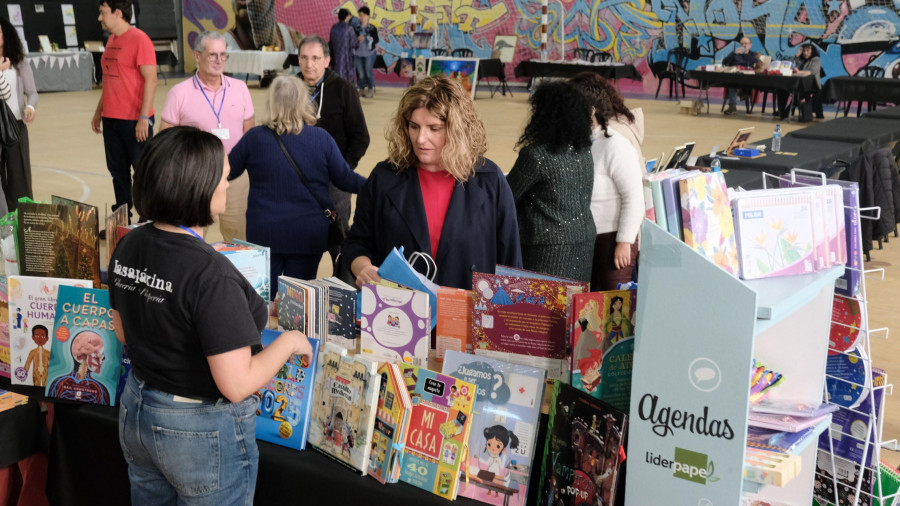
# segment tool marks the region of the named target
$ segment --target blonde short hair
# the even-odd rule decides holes
[[[403,168],[415,166],[418,162],[408,133],[409,119],[415,110],[423,107],[445,123],[446,141],[441,154],[443,168],[458,181],[466,181],[484,162],[484,155],[487,150],[486,133],[482,122],[477,115],[473,101],[458,81],[442,77],[428,77],[408,88],[401,98],[397,111],[386,127],[385,137],[388,142],[388,155],[391,162]]]
[[[279,134],[300,134],[304,125],[314,125],[316,121],[315,113],[311,105],[307,86],[299,78],[292,76],[278,76],[271,82],[267,99],[268,117],[265,125]]]

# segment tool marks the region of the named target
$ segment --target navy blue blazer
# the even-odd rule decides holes
[[[486,160],[465,183],[457,183],[451,196],[435,261],[438,270],[434,282],[442,286],[471,289],[473,272],[495,273],[496,264],[521,267],[522,263],[516,212],[512,193],[502,172],[492,161]],[[416,168],[401,169],[387,160],[376,165],[358,195],[353,223],[343,247],[342,258],[349,265],[358,256],[366,256],[376,265],[380,265],[392,248],[403,246],[406,257],[418,251],[432,255],[425,209]],[[417,262],[417,269],[424,273],[424,262]]]

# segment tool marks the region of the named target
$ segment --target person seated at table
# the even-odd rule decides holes
[[[638,235],[644,212],[644,203],[642,177],[645,173],[639,154],[625,136],[612,128],[612,122],[620,118],[627,121],[626,114],[630,114],[617,90],[596,74],[587,73],[576,76],[571,79],[587,97],[592,107],[592,141],[591,152],[594,166],[593,187],[590,208],[596,229],[591,278],[591,291],[615,290],[618,284],[630,282],[638,253]]]
[[[434,282],[442,286],[471,289],[472,272],[494,273],[497,264],[515,267],[522,267],[517,218],[511,190],[498,166],[483,156],[487,150],[486,132],[469,95],[457,81],[441,77],[428,77],[407,89],[402,96],[397,111],[387,125],[388,159],[376,165],[358,196],[354,221],[343,247],[342,257],[349,265],[358,285],[379,281],[378,267],[394,247],[403,247],[407,258],[415,252],[430,254],[437,267]],[[415,268],[423,268],[423,262],[417,262]]]
[[[751,50],[752,44],[751,40],[747,37],[740,38],[740,46],[727,56],[726,56],[722,62],[724,66],[733,66],[750,68],[754,68],[759,55]],[[727,115],[732,115],[736,113],[736,103],[738,92],[738,88],[726,87],[727,97],[727,107],[723,112]]]
[[[247,208],[247,239],[254,244],[269,247],[271,252],[270,266],[272,283],[281,275],[304,279],[315,279],[321,258],[327,248],[329,223],[319,202],[327,204],[329,210],[335,210],[329,194],[329,183],[351,193],[357,193],[365,182],[365,178],[351,170],[331,136],[324,129],[314,126],[317,120],[306,85],[295,76],[278,76],[271,84],[268,95],[268,120],[262,125],[250,129],[228,155],[231,171],[229,179],[238,178],[246,170],[249,176],[249,192]],[[309,185],[304,183],[294,165],[303,173]],[[282,147],[286,148],[293,161],[293,165]]]
[[[524,268],[538,272],[589,282],[590,278],[596,230],[590,207],[594,176],[594,165],[591,154],[591,104],[579,88],[570,82],[545,82],[539,86],[530,97],[531,117],[518,142],[519,155],[507,178],[513,193],[518,217]]]
[[[286,331],[263,349],[259,335],[268,322],[267,304],[232,263],[203,240],[205,229],[224,211],[229,167],[221,140],[214,135],[192,127],[175,126],[149,139],[135,171],[133,197],[138,214],[154,222],[136,228],[120,241],[111,259],[109,272],[110,302],[117,339],[127,345],[132,368],[119,404],[119,440],[128,467],[132,505],[181,504],[252,504],[255,491],[259,453],[255,437],[257,398],[253,395],[280,370],[293,354],[311,360],[313,351],[306,337],[298,331]]]
[[[814,76],[816,84],[815,89],[802,94],[797,94],[798,102],[799,122],[807,122],[811,120],[814,108],[818,118],[824,118],[820,94],[821,85],[820,78],[821,61],[817,49],[809,42],[798,47],[797,55],[793,59],[794,66],[797,70],[806,72]],[[777,90],[777,97],[778,108],[782,120],[787,119],[790,114],[787,104],[791,92],[784,90]]]

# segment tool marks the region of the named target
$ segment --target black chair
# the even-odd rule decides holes
[[[448,53],[446,49],[440,48],[435,48],[430,50],[432,56],[447,56]]]
[[[608,52],[598,51],[593,53],[593,55],[590,61],[593,62],[606,62],[612,60],[612,54]]]
[[[592,49],[586,48],[576,48],[573,52],[573,56],[575,60],[581,60],[591,62],[595,53]]]
[[[656,93],[657,100],[664,79],[669,79],[669,98],[672,98],[674,88],[677,99],[677,91],[674,87],[676,77],[675,73],[671,69],[668,61],[653,61],[651,52],[649,59],[649,67],[652,74],[658,81],[658,85]]]
[[[457,49],[453,49],[451,53],[452,57],[473,57],[474,54],[472,50],[468,48],[461,48]]]

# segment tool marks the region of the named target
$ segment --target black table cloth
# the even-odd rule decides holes
[[[823,96],[824,100],[829,102],[841,101],[891,102],[900,105],[900,79],[879,78],[854,76],[831,77],[825,84]]]
[[[816,89],[815,77],[811,75],[801,76],[796,75],[786,76],[771,74],[746,74],[738,72],[719,72],[692,70],[686,73],[686,79],[693,79],[698,81],[702,87],[726,87],[763,90],[781,90],[800,93]]]
[[[873,111],[863,114],[863,117],[866,118],[891,119],[900,121],[900,105],[892,107]]]
[[[576,63],[529,61],[521,61],[515,68],[515,76],[532,78],[541,77],[556,77],[567,78],[586,71],[596,73],[605,78],[612,79],[628,78],[639,82],[643,78],[632,64],[592,64]]]
[[[61,404],[56,405],[51,442],[48,484],[48,498],[53,505],[77,505],[94,506],[98,504],[128,505],[130,501],[127,467],[118,442],[118,408],[84,404]],[[444,499],[404,483],[383,485],[372,478],[358,473],[310,448],[303,452],[259,441],[260,461],[255,500],[258,505],[286,504],[337,505],[365,504],[369,506],[391,506],[412,504],[418,506],[445,506],[449,503]],[[527,504],[535,504],[537,489],[535,480],[540,474],[540,463],[533,469]],[[483,503],[460,496],[454,504],[473,506]],[[540,430],[535,448],[543,449],[546,430]],[[543,414],[539,427],[547,427],[547,417]]]
[[[843,117],[809,126],[786,135],[783,139],[796,138],[816,139],[828,141],[852,143],[863,143],[863,150],[867,151],[887,146],[896,141],[900,140],[900,121],[894,121],[890,119],[870,117],[857,118]]]
[[[782,138],[781,150],[778,154],[771,152],[771,138],[759,140],[752,139],[747,145],[751,147],[762,144],[766,146],[765,156],[757,158],[746,158],[720,157],[720,161],[724,169],[739,169],[757,173],[766,172],[773,174],[782,174],[789,173],[791,169],[796,168],[813,171],[821,171],[829,167],[836,160],[841,160],[849,163],[860,155],[863,146],[862,142],[837,142],[786,136]],[[712,159],[707,155],[698,158],[698,166],[709,166]]]
[[[29,396],[29,403],[0,413],[0,468],[8,467],[23,459],[41,451],[46,451],[48,442],[48,435],[46,425],[38,403],[39,398],[30,394],[42,389],[30,387],[10,387],[10,379],[0,377],[0,388],[17,392]]]

